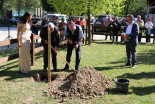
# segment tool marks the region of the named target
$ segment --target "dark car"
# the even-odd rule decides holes
[[[11,27],[13,25],[17,26],[17,25],[20,20],[16,19],[10,19],[10,22],[9,20]]]
[[[102,28],[106,26],[104,26],[104,22],[107,18],[107,16],[106,15],[99,15],[98,18],[94,24],[94,31],[101,30],[105,30]]]
[[[69,19],[67,20],[74,21],[74,17],[69,17]]]

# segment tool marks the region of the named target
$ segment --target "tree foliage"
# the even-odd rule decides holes
[[[18,10],[18,14],[20,14],[20,10],[22,9],[23,10],[36,10],[34,9],[38,7],[41,8],[42,7],[41,2],[41,0],[0,0],[0,15],[4,16],[6,11],[6,10],[11,9],[12,10],[17,9]]]
[[[48,0],[48,3],[52,5],[53,5],[53,6],[56,10],[58,12],[63,13],[69,15],[77,15],[86,14],[88,9],[88,5],[90,2],[90,9],[91,13],[95,15],[104,14],[108,12],[111,14],[121,12],[119,11],[123,10],[124,6],[124,1],[127,1],[125,0]]]
[[[44,10],[48,12],[54,12],[55,8],[53,7],[51,7],[53,6],[46,1],[48,0],[41,0],[41,3]]]
[[[125,3],[125,9],[124,13],[125,15],[130,14],[137,14],[146,13],[147,9],[147,0],[127,0]]]

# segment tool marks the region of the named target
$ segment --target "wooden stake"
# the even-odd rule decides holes
[[[51,72],[50,70],[51,66],[50,68],[51,58],[51,35],[50,28],[48,28],[48,83],[52,82],[51,81]]]

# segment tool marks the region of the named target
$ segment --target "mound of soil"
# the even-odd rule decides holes
[[[49,84],[49,88],[48,89],[45,93],[48,97],[49,96],[57,98],[71,97],[72,98],[82,98],[82,99],[90,97],[89,98],[97,97],[95,96],[99,95],[103,95],[106,88],[108,88],[112,85],[111,84],[112,81],[104,75],[100,73],[93,68],[89,67],[85,67],[80,69],[79,70],[79,71],[74,72],[69,75],[59,74],[55,75],[55,80],[54,80]]]

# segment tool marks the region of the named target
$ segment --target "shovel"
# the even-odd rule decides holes
[[[75,71],[73,67],[61,56],[58,52],[56,52],[54,48],[51,46],[51,47],[55,52],[56,53],[57,53],[58,57],[59,55],[61,59],[62,58],[71,68],[71,69]]]

